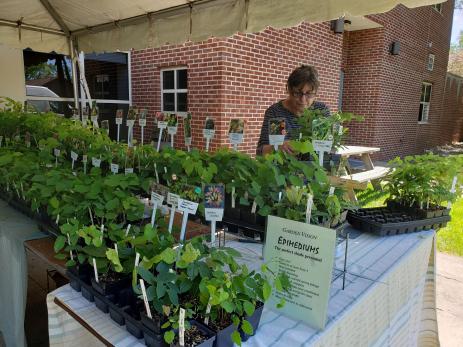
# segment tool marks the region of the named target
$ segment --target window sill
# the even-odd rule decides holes
[[[418,124],[421,125],[429,124],[429,122],[427,121],[419,121]]]

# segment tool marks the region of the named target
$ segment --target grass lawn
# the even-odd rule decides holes
[[[437,234],[437,246],[439,251],[459,256],[463,256],[463,197],[458,199],[452,207],[451,214],[451,220],[446,227],[439,230]],[[364,191],[359,191],[357,194],[358,201],[362,207],[376,207],[383,206],[384,202],[388,195],[380,191],[375,191],[371,185]]]

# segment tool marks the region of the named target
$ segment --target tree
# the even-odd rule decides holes
[[[57,69],[56,65],[52,64],[48,64],[47,62],[44,62],[39,64],[27,67],[25,72],[26,78],[26,80],[31,80],[48,77],[56,77],[57,75]]]

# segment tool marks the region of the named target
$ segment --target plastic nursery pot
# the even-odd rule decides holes
[[[87,264],[80,264],[75,266],[74,266],[67,269],[66,274],[68,277],[72,288],[77,291],[81,291],[81,283],[84,282],[88,284],[90,281],[91,269],[89,265]]]
[[[234,342],[232,341],[231,334],[238,328],[232,323],[221,329],[215,325],[212,321],[209,321],[209,325],[205,324],[203,319],[200,320],[197,320],[196,322],[206,327],[215,333],[216,337],[216,340],[214,346],[217,347],[230,347],[234,346]]]
[[[128,306],[124,308],[123,312],[126,328],[128,332],[138,339],[142,339],[144,335],[143,330],[143,325],[140,317],[140,313],[143,308],[143,303],[138,300],[134,305]]]
[[[252,206],[247,206],[241,205],[240,208],[240,216],[243,221],[250,224],[263,227],[265,226],[266,218],[260,215],[256,212],[257,213],[252,213]]]
[[[82,282],[81,285],[81,290],[82,296],[91,302],[94,302],[94,294],[95,292],[91,285],[85,284],[87,283]]]
[[[108,313],[109,311],[108,301],[107,297],[102,295],[96,291],[94,291],[94,300],[96,307],[102,311],[104,313]]]
[[[112,273],[112,275],[108,276],[102,275],[99,279],[97,283],[94,277],[91,278],[91,282],[92,286],[95,290],[95,291],[104,296],[112,294],[116,294],[122,290],[129,287],[131,283],[131,278],[127,276],[119,277],[116,273]]]
[[[250,323],[253,328],[254,332],[254,334],[252,335],[248,335],[242,331],[241,327],[240,329],[240,333],[242,341],[246,341],[249,337],[254,335],[257,331],[261,317],[263,311],[264,305],[264,304],[260,302],[258,302],[254,311],[253,315],[245,317]]]
[[[204,339],[198,344],[193,344],[189,341],[188,340],[188,331],[185,332],[185,346],[194,347],[211,347],[215,346],[216,336],[214,332],[206,326],[194,320],[190,320],[190,325],[195,327],[200,331],[202,336],[204,336]],[[180,345],[176,342],[172,344],[171,343],[171,347],[180,347]]]

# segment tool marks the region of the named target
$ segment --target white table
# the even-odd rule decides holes
[[[435,233],[431,231],[387,237],[382,238],[365,233],[350,241],[348,260],[348,272],[345,290],[342,290],[342,277],[335,280],[332,285],[328,311],[328,321],[324,331],[316,331],[303,323],[286,317],[265,307],[257,334],[242,345],[245,346],[345,346],[438,346],[438,335],[435,306]],[[88,302],[68,286],[64,286],[49,294],[47,301],[49,312],[49,333],[51,346],[96,346],[102,343],[54,302],[55,297],[69,307],[92,327],[111,344],[118,346],[133,346],[142,345],[143,341],[137,340],[95,307],[93,303]],[[246,254],[246,263],[259,267],[260,262],[261,246],[257,244],[247,244],[236,242],[228,242],[227,246],[239,247],[241,252]],[[342,268],[344,255],[344,243],[337,247],[336,268]]]

